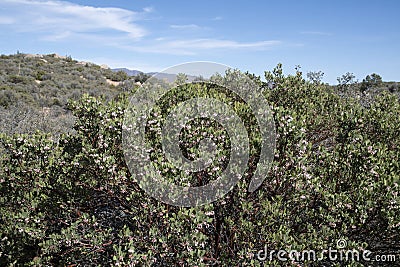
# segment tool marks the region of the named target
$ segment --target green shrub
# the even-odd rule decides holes
[[[398,131],[400,116],[400,105],[397,97],[387,93],[378,96],[367,109],[353,98],[341,98],[325,85],[305,81],[299,71],[294,75],[284,76],[279,65],[274,71],[265,73],[267,81],[275,83],[273,90],[264,87],[264,93],[272,108],[277,134],[277,144],[274,163],[262,186],[253,193],[247,192],[249,179],[256,166],[259,147],[257,126],[245,103],[232,94],[218,87],[201,84],[185,85],[168,94],[156,104],[162,116],[181,101],[196,96],[208,96],[232,103],[235,110],[242,118],[250,135],[250,159],[246,178],[242,180],[223,199],[204,206],[192,208],[180,208],[161,203],[147,196],[133,180],[126,165],[121,145],[122,122],[129,95],[123,93],[114,101],[84,95],[80,100],[70,102],[68,106],[76,118],[74,128],[77,133],[61,135],[57,140],[46,134],[22,135],[1,135],[0,202],[0,265],[19,265],[48,266],[71,265],[128,266],[204,266],[212,264],[220,266],[300,266],[295,262],[262,262],[257,259],[257,252],[267,247],[271,249],[320,250],[336,246],[337,239],[346,239],[348,249],[370,250],[377,253],[389,252],[381,247],[399,242],[400,212],[399,182],[400,142]],[[189,154],[196,150],[191,144],[205,131],[217,136],[225,132],[216,125],[199,121],[193,124],[195,131],[184,139],[183,150]],[[160,155],[154,154],[154,163],[170,180],[177,176]],[[157,148],[159,137],[154,129],[148,131],[147,140]],[[304,262],[308,266],[335,266],[334,262]],[[236,76],[236,72],[227,72],[225,77],[216,76],[212,79],[222,81]],[[220,146],[222,155],[228,155],[229,142]],[[347,265],[360,266],[364,263],[354,262]],[[225,161],[214,161],[224,167]]]

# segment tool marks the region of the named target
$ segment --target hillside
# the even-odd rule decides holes
[[[74,60],[70,57],[53,54],[45,55],[36,55],[19,53],[14,55],[0,55],[0,122],[3,132],[33,133],[36,129],[49,132],[59,133],[72,128],[73,118],[66,108],[68,100],[78,100],[84,94],[104,98],[108,100],[115,98],[120,92],[125,91],[130,87],[134,86],[133,81],[130,85],[121,83],[130,77],[113,71],[106,66],[101,66],[88,62]]]
[[[68,100],[79,100],[83,94],[111,100],[123,92],[130,91],[139,84],[144,82],[157,72],[146,73],[136,70],[130,70],[125,68],[111,69],[105,65],[97,65],[91,62],[77,61],[68,56],[62,56],[55,54],[44,55],[19,53],[12,55],[0,55],[0,119],[1,131],[7,133],[32,133],[39,130],[56,134],[72,130],[74,118],[67,109]],[[175,75],[163,73],[157,77],[171,82],[175,80]],[[196,77],[188,75],[188,80],[192,82]]]

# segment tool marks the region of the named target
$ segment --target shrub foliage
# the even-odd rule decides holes
[[[0,202],[0,265],[19,266],[85,266],[89,265],[114,266],[300,266],[295,262],[280,262],[276,259],[266,262],[258,260],[257,252],[266,246],[271,249],[304,250],[321,250],[336,246],[337,239],[346,239],[348,249],[370,250],[376,253],[394,253],[389,248],[400,241],[400,197],[399,193],[400,161],[400,106],[398,97],[389,93],[381,93],[365,107],[357,98],[339,96],[327,85],[305,81],[300,72],[285,76],[279,64],[273,71],[265,73],[266,80],[275,86],[271,89],[257,77],[251,76],[262,87],[272,109],[277,131],[277,146],[273,165],[261,187],[253,193],[247,192],[249,178],[256,167],[259,143],[256,133],[250,136],[251,155],[248,165],[248,176],[221,200],[205,206],[190,208],[178,208],[161,203],[147,196],[134,182],[125,163],[121,143],[122,121],[129,94],[123,93],[113,100],[86,95],[69,103],[68,107],[75,117],[74,133],[62,134],[57,138],[45,133],[1,135]],[[201,90],[182,84],[183,90],[168,95],[160,103],[160,111],[167,112],[170,105],[176,105],[191,95],[188,89],[195,90],[197,95],[216,97],[231,103],[244,120],[248,130],[256,132],[254,118],[247,113],[246,105],[227,92],[216,93],[214,89]],[[225,135],[222,129],[209,130],[213,123],[203,124],[199,121],[194,126],[191,135],[184,131],[184,152],[193,153],[203,129],[216,136]],[[160,156],[154,159],[166,175],[174,175]],[[213,79],[231,79],[237,72],[232,71]],[[31,74],[45,82],[47,70]],[[158,134],[148,134],[149,142],[157,143]],[[9,81],[16,84],[29,82],[11,77]],[[223,140],[221,156],[226,155],[227,144]],[[342,263],[325,261],[324,266],[334,266]],[[318,266],[322,263],[304,262],[300,263],[309,266]],[[362,266],[360,262],[346,262],[347,265]],[[223,159],[219,164],[224,167]]]

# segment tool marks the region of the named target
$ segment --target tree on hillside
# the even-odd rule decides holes
[[[118,71],[113,73],[111,77],[109,78],[113,81],[120,82],[127,80],[129,77],[127,73],[121,70]]]
[[[388,87],[389,91],[392,93],[398,90],[398,85],[396,81],[395,83],[394,83],[389,86]]]
[[[344,89],[349,87],[350,85],[355,83],[355,75],[352,73],[348,72],[339,77],[337,77],[338,84],[339,88]]]
[[[140,82],[142,84],[148,79],[152,76],[151,75],[143,73],[144,72],[140,72],[140,73],[134,76],[135,83],[136,82]]]
[[[180,85],[181,85],[185,84],[188,80],[188,78],[186,74],[182,73],[178,73],[176,76],[175,84],[179,86]]]
[[[312,83],[317,84],[321,83],[322,79],[324,75],[325,74],[321,71],[311,71],[307,73],[307,77]]]
[[[372,87],[377,87],[382,84],[382,77],[379,75],[375,73],[370,74],[372,75],[367,75],[365,79],[363,79],[361,86],[361,91],[364,92],[369,89],[374,88]]]

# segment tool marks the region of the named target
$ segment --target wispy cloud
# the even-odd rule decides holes
[[[318,31],[304,31],[300,32],[300,34],[307,35],[314,35],[327,36],[331,36],[332,34],[333,33]]]
[[[12,23],[8,23],[16,30],[22,32],[31,32],[40,33],[49,37],[54,36],[54,39],[62,39],[77,33],[81,33],[91,34],[102,31],[112,31],[120,34],[124,34],[132,38],[140,38],[146,35],[146,30],[135,23],[143,17],[144,13],[151,12],[150,8],[140,12],[136,12],[124,9],[111,7],[107,8],[80,5],[64,1],[17,0],[3,0],[0,4],[0,9],[13,13],[13,19]],[[2,19],[0,23],[5,24],[10,21]]]
[[[195,55],[201,52],[213,50],[224,49],[239,49],[264,50],[271,49],[283,43],[277,40],[262,41],[254,42],[239,42],[230,40],[212,39],[190,39],[186,40],[177,40],[167,41],[163,40],[155,45],[125,47],[130,49],[142,52],[159,53],[167,54],[186,55]]]
[[[218,21],[223,19],[223,17],[221,16],[217,16],[215,17],[211,20]]]
[[[198,25],[194,24],[185,24],[183,25],[170,25],[170,28],[176,29],[189,30],[197,30],[203,28]]]
[[[0,25],[3,24],[3,25],[6,24],[11,24],[15,23],[15,20],[13,18],[5,16],[1,17],[0,18]]]
[[[142,10],[148,13],[150,13],[154,11],[154,8],[152,7],[146,7]]]
[[[1,0],[0,5],[0,24],[17,32],[31,33],[39,40],[43,41],[62,42],[68,40],[85,43],[89,42],[124,50],[148,53],[170,54],[177,55],[195,55],[203,52],[227,49],[266,50],[278,46],[282,42],[275,40],[249,42],[207,37],[203,38],[186,37],[182,32],[178,37],[168,37],[156,36],[155,32],[150,32],[143,25],[148,17],[148,13],[153,12],[153,7],[147,7],[142,10],[138,11],[112,7],[97,7],[77,4],[66,1],[48,0]],[[183,30],[208,29],[196,24],[175,24],[168,26],[172,29]],[[221,20],[221,16],[214,19]]]
[[[214,49],[229,48],[233,49],[242,48],[253,48],[266,49],[276,45],[280,44],[280,41],[273,40],[271,41],[247,42],[238,42],[229,40],[207,39],[195,39],[193,40],[180,40],[174,41],[169,43],[170,46],[178,48],[183,48],[206,49]]]

